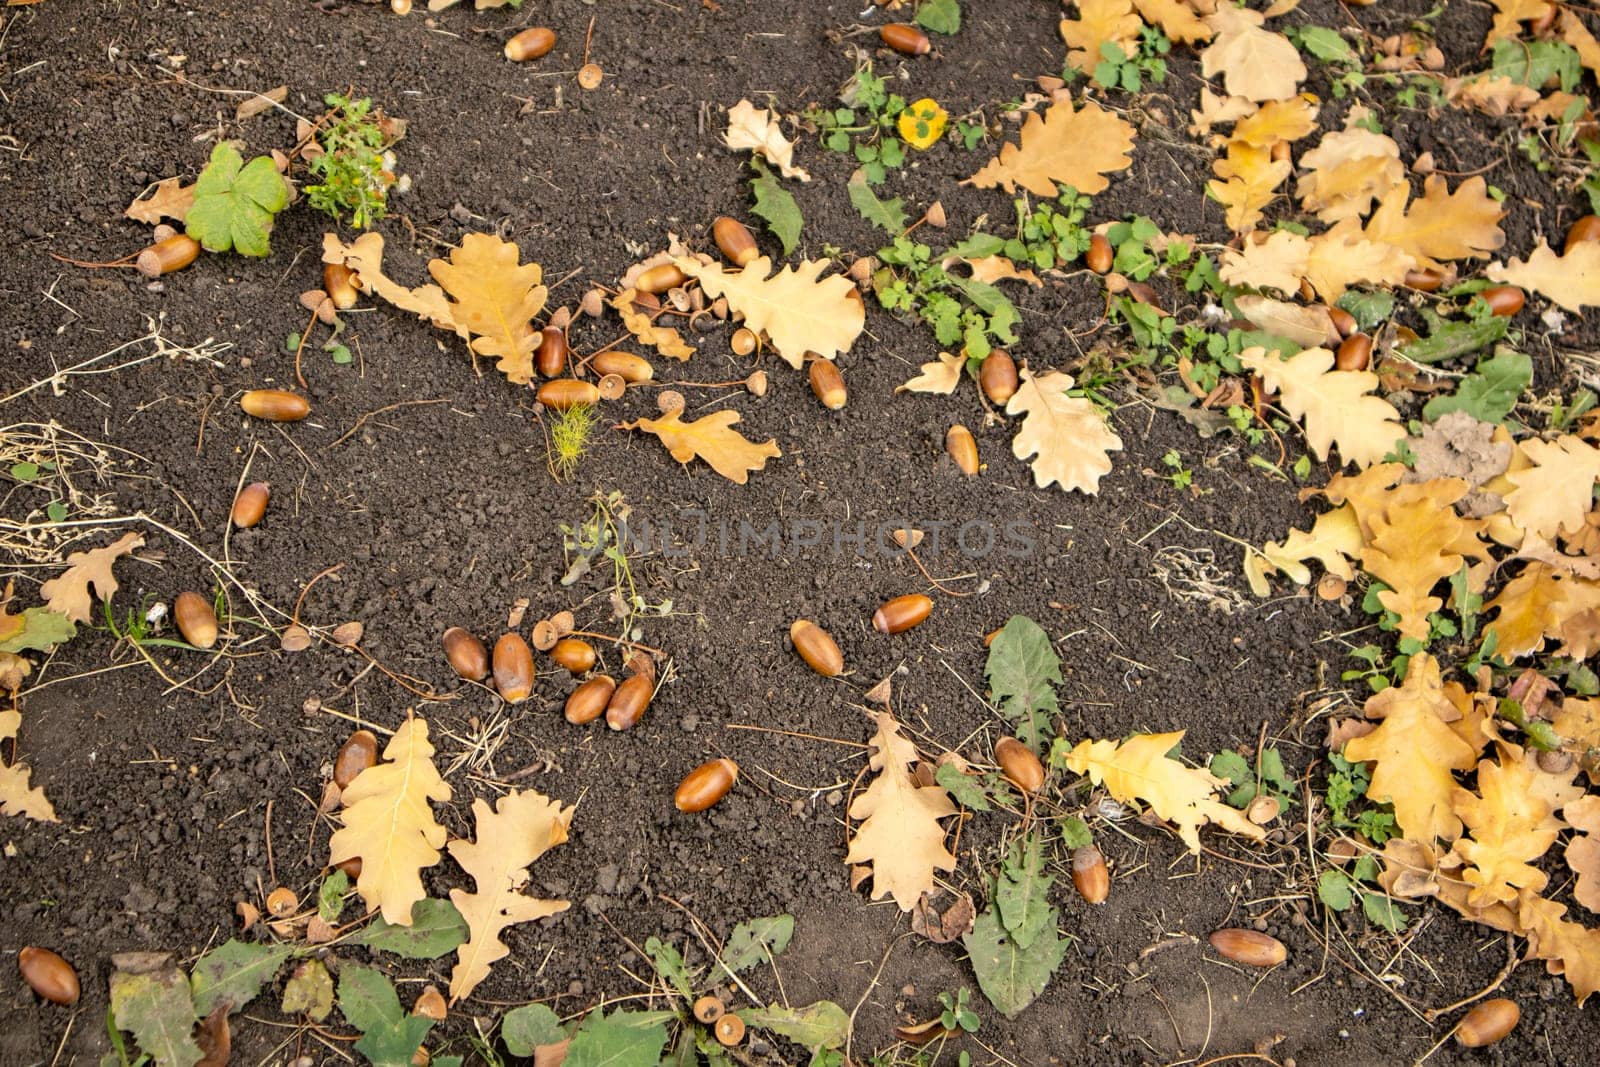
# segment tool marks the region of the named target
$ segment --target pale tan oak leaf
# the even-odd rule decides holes
[[[1570,826],[1578,832],[1569,842],[1564,851],[1564,857],[1568,866],[1578,878],[1573,889],[1573,898],[1590,912],[1600,914],[1600,794],[1585,796],[1567,803],[1563,813]]]
[[[1513,259],[1507,264],[1493,263],[1486,270],[1486,275],[1493,281],[1516,285],[1549,298],[1565,310],[1577,312],[1585,307],[1600,306],[1600,241],[1585,241],[1575,244],[1571,250],[1563,255],[1557,255],[1542,239],[1526,260]]]
[[[492,807],[484,798],[475,798],[472,807],[476,835],[473,841],[459,839],[448,842],[449,853],[474,880],[475,892],[452,888],[449,896],[471,932],[468,940],[457,949],[457,962],[451,973],[449,992],[451,1004],[470,994],[489,975],[493,964],[511,952],[499,936],[510,925],[546,918],[569,909],[570,901],[533,898],[520,892],[529,880],[529,866],[546,852],[566,841],[574,809],[531,790],[511,792],[499,798]]]
[[[1421,483],[1402,484],[1390,491],[1380,514],[1368,516],[1369,535],[1361,556],[1363,569],[1389,587],[1377,593],[1380,605],[1398,616],[1398,633],[1425,643],[1430,632],[1429,616],[1443,606],[1443,599],[1432,594],[1435,586],[1460,571],[1466,562],[1483,560],[1488,553],[1480,538],[1483,523],[1459,517],[1453,507],[1470,489],[1465,481],[1458,478],[1443,478]]]
[[[1361,529],[1352,506],[1344,505],[1317,517],[1310,531],[1291,529],[1282,542],[1264,544],[1260,550],[1247,552],[1244,569],[1253,593],[1264,597],[1271,594],[1266,575],[1279,570],[1294,583],[1304,586],[1311,582],[1311,573],[1304,561],[1314,559],[1322,564],[1326,572],[1348,582],[1355,579],[1355,569],[1351,561],[1360,556],[1364,544]]]
[[[1309,238],[1307,262],[1304,276],[1325,303],[1332,304],[1353,285],[1396,286],[1403,283],[1407,273],[1416,263],[1415,258],[1394,246],[1369,240],[1364,236],[1358,219],[1346,218],[1327,231]]]
[[[542,284],[542,267],[537,263],[521,264],[518,245],[488,234],[470,233],[464,236],[459,247],[450,250],[448,260],[435,259],[429,262],[430,273],[450,299],[449,309],[452,322],[476,335],[469,345],[474,353],[497,358],[497,369],[515,384],[529,384],[535,375],[533,357],[542,337],[531,321],[543,310],[549,292]]]
[[[687,361],[697,350],[685,341],[677,329],[658,325],[649,312],[637,306],[638,291],[633,288],[624,288],[611,302],[611,306],[617,310],[626,328],[639,342],[655,349],[664,356]]]
[[[1293,417],[1302,419],[1307,443],[1319,460],[1326,460],[1336,446],[1343,461],[1363,468],[1381,461],[1406,433],[1395,408],[1376,394],[1380,379],[1370,371],[1335,371],[1333,352],[1320,348],[1307,349],[1288,360],[1259,346],[1246,349],[1240,356],[1241,364],[1260,375],[1268,392],[1277,394],[1282,407]]]
[[[401,310],[408,311],[430,322],[437,327],[455,332],[463,340],[471,340],[467,329],[455,322],[450,303],[442,289],[432,284],[411,288],[392,280],[383,272],[384,238],[379,232],[367,231],[347,245],[332,233],[325,233],[322,262],[346,266],[355,272],[362,290],[378,296]]]
[[[641,430],[656,435],[677,462],[687,465],[697,457],[705,461],[719,474],[737,484],[747,484],[749,472],[763,469],[768,458],[778,458],[783,455],[774,438],[759,444],[750,441],[731,428],[741,419],[738,412],[730,410],[717,411],[692,422],[682,422],[680,408],[657,419],[641,418],[635,422],[622,424],[620,428]]]
[[[1145,22],[1158,27],[1174,42],[1191,43],[1209,40],[1214,32],[1198,16],[1193,7],[1181,0],[1134,0],[1134,4]]]
[[[871,899],[891,896],[903,912],[910,912],[924,893],[933,890],[937,873],[954,870],[957,858],[945,846],[946,831],[939,820],[958,813],[947,792],[939,785],[919,786],[909,768],[918,758],[915,744],[901,735],[899,723],[887,712],[871,714],[877,728],[870,742],[869,767],[876,774],[868,786],[852,800],[847,815],[857,822],[844,863],[870,866],[872,879]]]
[[[1058,195],[1057,183],[1063,183],[1086,195],[1096,195],[1110,185],[1106,174],[1130,168],[1135,128],[1117,116],[1089,100],[1075,111],[1069,98],[1054,102],[1043,114],[1029,114],[1021,129],[1018,144],[1005,143],[997,156],[966,181],[979,188],[1001,187],[1010,194],[1019,186],[1041,197],[1053,198]]]
[[[1452,802],[1455,813],[1461,818],[1466,831],[1453,848],[1469,865],[1462,870],[1462,878],[1470,887],[1468,905],[1478,908],[1517,901],[1522,890],[1541,892],[1548,883],[1548,876],[1533,864],[1552,846],[1565,825],[1554,813],[1569,801],[1583,795],[1583,787],[1570,785],[1571,770],[1553,794],[1549,784],[1539,780],[1558,777],[1541,771],[1525,751],[1515,745],[1497,744],[1497,758],[1479,761],[1476,776],[1477,793],[1457,786]]]
[[[793,164],[794,144],[783,135],[776,115],[769,109],[756,107],[745,98],[728,110],[728,125],[723,137],[724,144],[733,151],[749,150],[759,154],[779,169],[784,177],[807,182],[812,179],[807,171]]]
[[[184,186],[176,176],[159,181],[149,196],[134,200],[125,210],[125,217],[133,220],[150,224],[158,223],[164,218],[179,222],[184,221],[194,201],[194,185]]]
[[[65,560],[66,570],[41,585],[39,592],[49,609],[78,623],[91,622],[95,603],[90,591],[91,585],[101,601],[109,601],[120,585],[113,572],[113,563],[143,546],[143,535],[129,532],[111,544],[99,548],[71,553]]]
[[[23,816],[37,821],[59,822],[54,810],[42,788],[30,785],[30,769],[28,765],[17,760],[13,746],[13,763],[6,765],[0,762],[0,816]],[[14,747],[21,721],[21,713],[14,709],[0,711],[0,742],[11,741]]]
[[[1123,449],[1121,438],[1111,429],[1105,415],[1086,398],[1067,396],[1075,381],[1064,372],[1048,372],[1038,376],[1023,368],[1018,389],[1006,404],[1006,414],[1026,416],[1014,439],[1012,451],[1016,458],[1031,462],[1035,483],[1040,489],[1058,483],[1064,491],[1078,490],[1091,495],[1097,494],[1099,480],[1113,468],[1109,453]]]
[[[730,310],[742,316],[749,330],[765,332],[774,350],[793,368],[800,369],[808,352],[828,361],[849,350],[865,327],[865,308],[851,279],[839,274],[819,277],[829,264],[824,260],[804,260],[797,266],[787,266],[769,278],[771,259],[762,255],[740,270],[730,271],[685,257],[676,261],[680,270],[697,280],[710,298],[726,297]]]
[[[1329,132],[1322,137],[1317,146],[1301,157],[1300,164],[1307,172],[1298,180],[1295,192],[1305,210],[1313,212],[1324,222],[1333,223],[1365,215],[1377,199],[1406,180],[1406,169],[1400,158],[1399,146],[1390,136],[1375,132],[1361,124],[1371,116],[1370,110],[1358,105],[1352,108],[1343,130]]]
[[[1247,236],[1241,247],[1224,249],[1219,275],[1229,285],[1262,289],[1275,289],[1284,293],[1296,293],[1301,279],[1306,275],[1311,245],[1307,238],[1286,230],[1280,230],[1267,234],[1255,233]]]
[[[1069,49],[1067,59],[1069,66],[1091,75],[1102,58],[1101,46],[1112,43],[1126,56],[1133,56],[1138,50],[1137,39],[1143,26],[1140,17],[1133,13],[1133,0],[1075,0],[1071,7],[1076,9],[1077,19],[1062,19],[1058,26],[1061,37]]]
[[[966,361],[958,354],[940,353],[936,360],[922,363],[919,374],[896,387],[895,392],[927,393],[945,395],[952,394],[960,383]]]
[[[1535,22],[1549,15],[1552,4],[1546,0],[1491,0],[1497,10],[1485,41],[1485,49],[1489,50],[1498,40],[1518,38],[1521,33],[1521,22]]]
[[[1589,514],[1594,507],[1594,488],[1600,477],[1600,449],[1571,434],[1565,434],[1553,441],[1529,437],[1517,445],[1530,465],[1506,473],[1505,478],[1516,487],[1504,495],[1507,513],[1516,525],[1547,540],[1553,540],[1558,534],[1575,535],[1585,528]]]
[[[1600,928],[1592,928],[1563,918],[1568,909],[1566,905],[1525,892],[1518,905],[1519,932],[1529,939],[1528,952],[1532,957],[1546,961],[1547,973],[1565,976],[1580,1008],[1590,995],[1600,990]]]
[[[1203,76],[1209,78],[1221,73],[1227,93],[1260,102],[1287,99],[1295,95],[1308,73],[1295,46],[1283,35],[1263,28],[1264,16],[1259,12],[1224,3],[1203,20],[1215,32],[1212,41],[1201,55]]]
[[[1187,131],[1198,139],[1210,137],[1214,126],[1233,123],[1257,111],[1258,105],[1242,97],[1220,95],[1202,86],[1200,97],[1200,108],[1191,110],[1191,122]],[[1214,139],[1217,144],[1223,143],[1220,136]]]
[[[1271,148],[1280,143],[1290,143],[1302,139],[1317,128],[1317,105],[1302,93],[1286,100],[1275,100],[1264,104],[1254,113],[1238,122],[1234,127],[1232,139],[1259,148]]]
[[[434,768],[426,721],[411,715],[396,731],[383,752],[383,761],[364,769],[343,791],[342,827],[329,839],[330,867],[359,857],[362,867],[355,886],[369,910],[379,910],[390,925],[411,926],[413,905],[426,896],[419,871],[438,863],[448,832],[436,820],[429,803],[449,801],[453,792]]]

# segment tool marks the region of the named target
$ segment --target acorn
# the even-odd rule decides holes
[[[250,416],[270,421],[287,422],[299,421],[310,414],[310,405],[308,400],[290,391],[277,389],[259,389],[245,392],[240,399],[241,408]]]
[[[976,475],[980,467],[976,442],[971,432],[964,425],[956,424],[947,431],[945,442],[946,451],[961,472],[968,477]]]
[[[291,916],[298,907],[298,898],[293,891],[285,887],[280,886],[271,891],[266,898],[266,907],[268,914],[274,918],[281,919]]]
[[[135,265],[140,274],[149,280],[181,269],[191,264],[197,257],[201,247],[199,242],[185,234],[176,233],[147,247],[138,254]]]
[[[366,729],[354,731],[339,749],[333,767],[333,781],[342,790],[346,788],[365,770],[377,764],[378,742],[374,734]]]
[[[733,333],[730,339],[730,348],[737,356],[748,356],[757,349],[758,340],[754,332],[747,328],[741,327]]]
[[[252,528],[261,521],[270,499],[270,485],[265,482],[254,482],[243,488],[234,501],[229,519],[236,528]]]
[[[1443,285],[1444,277],[1440,271],[1429,268],[1420,270],[1408,270],[1404,278],[1404,285],[1409,288],[1424,292],[1435,292]]]
[[[542,332],[542,339],[536,355],[536,366],[539,373],[548,378],[556,378],[567,370],[569,349],[567,340],[563,330],[553,327],[546,327]]]
[[[1102,903],[1109,895],[1109,874],[1103,855],[1096,845],[1090,844],[1073,850],[1071,861],[1071,876],[1074,887],[1085,901],[1092,905]]]
[[[526,640],[514,632],[501,635],[493,649],[492,664],[495,687],[507,703],[516,704],[525,700],[531,695],[534,676],[533,653]]]
[[[583,725],[593,721],[603,714],[617,686],[615,681],[607,675],[598,675],[583,682],[569,696],[565,704],[564,715],[567,722],[576,725]]]
[[[714,1024],[714,1033],[718,1042],[727,1047],[737,1046],[744,1039],[746,1027],[742,1019],[736,1014],[729,1013],[721,1016]]]
[[[590,362],[591,367],[600,375],[616,375],[629,384],[634,384],[651,381],[653,377],[653,366],[645,359],[635,354],[613,350],[596,354]]]
[[[1358,332],[1350,335],[1343,340],[1336,351],[1335,368],[1342,371],[1364,371],[1369,366],[1373,342],[1371,336]]]
[[[362,871],[362,861],[360,857],[356,856],[338,863],[333,866],[343,872],[352,881],[358,880]]]
[[[559,665],[575,675],[584,673],[593,667],[597,659],[597,655],[593,647],[587,642],[574,638],[565,638],[558,641],[548,654]]]
[[[411,1014],[439,1021],[445,1020],[447,1014],[447,1005],[444,998],[436,987],[430,984],[425,986],[414,1002]]]
[[[685,776],[677,788],[674,798],[675,805],[680,812],[695,813],[705,811],[722,800],[736,782],[739,768],[732,759],[722,758],[703,763]]]
[[[751,231],[743,224],[737,220],[727,216],[720,216],[713,224],[712,230],[714,241],[724,257],[736,266],[743,267],[759,256],[759,247]]]
[[[334,263],[325,263],[323,269],[323,290],[335,307],[340,310],[347,310],[355,306],[359,298],[359,280],[355,272],[344,264]]]
[[[824,677],[836,677],[843,669],[842,653],[832,636],[809,620],[799,619],[792,623],[789,632],[795,650],[808,666]]]
[[[674,263],[670,262],[656,265],[643,271],[635,281],[634,286],[639,292],[659,294],[684,285],[689,277]]]
[[[22,979],[39,996],[45,1000],[60,1005],[71,1005],[77,1003],[81,991],[78,977],[72,966],[60,955],[50,950],[35,946],[25,946],[18,954],[18,966]]]
[[[654,681],[644,674],[635,674],[624,680],[611,695],[606,708],[606,722],[613,731],[629,730],[641,720],[653,697]]]
[[[520,62],[541,58],[552,50],[556,42],[556,33],[547,27],[531,27],[516,34],[507,41],[504,47],[505,57],[514,62]]]
[[[1283,963],[1287,956],[1287,951],[1282,942],[1264,933],[1244,928],[1230,928],[1213,932],[1208,939],[1213,948],[1224,957],[1239,963],[1256,967],[1270,967]]]
[[[1498,1042],[1509,1034],[1520,1022],[1520,1008],[1514,1001],[1504,998],[1496,998],[1479,1003],[1468,1012],[1456,1027],[1454,1035],[1459,1045],[1469,1048],[1479,1048]]]
[[[447,660],[453,671],[461,678],[471,681],[482,681],[490,672],[490,657],[483,643],[473,634],[458,626],[446,629],[441,639]]]
[[[1329,305],[1326,309],[1330,318],[1341,337],[1347,338],[1357,332],[1359,324],[1349,312],[1335,305]]]
[[[1095,233],[1091,237],[1085,256],[1085,264],[1093,271],[1098,274],[1105,274],[1109,272],[1113,264],[1114,255],[1112,247],[1107,237],[1100,233]]]
[[[692,1010],[696,1019],[703,1024],[710,1025],[715,1023],[726,1013],[726,1007],[721,999],[714,995],[706,995],[699,998],[694,1002]]]
[[[600,394],[596,385],[588,382],[570,378],[560,378],[542,383],[536,394],[536,399],[546,407],[559,411],[564,411],[580,404],[593,404],[599,402]]]
[[[880,27],[880,38],[883,44],[900,53],[913,56],[926,55],[931,49],[931,42],[927,35],[914,25],[903,23],[891,23]]]
[[[178,629],[186,642],[199,649],[210,649],[215,645],[218,637],[218,622],[211,603],[196,592],[186,591],[179,594],[173,604],[172,613]]]
[[[1563,256],[1571,252],[1575,246],[1584,242],[1600,240],[1600,217],[1592,214],[1583,217],[1576,221],[1568,230],[1563,248]]]
[[[995,349],[981,363],[979,373],[979,383],[988,399],[997,406],[1003,407],[1016,392],[1018,385],[1018,376],[1015,362],[1005,350]]]
[[[847,392],[842,375],[832,360],[816,359],[810,362],[809,369],[810,384],[813,392],[825,408],[836,411],[841,409],[847,404]]]
[[[913,628],[926,620],[931,612],[933,604],[930,598],[921,594],[912,594],[894,598],[886,602],[875,611],[872,621],[875,629],[884,634],[897,634]]]
[[[1026,794],[1036,793],[1042,786],[1045,778],[1044,768],[1038,756],[1027,746],[1013,737],[1004,737],[996,743],[994,751],[995,759],[1003,774],[1013,785]]]
[[[1521,311],[1525,303],[1525,295],[1523,290],[1516,286],[1503,285],[1486,288],[1479,295],[1489,307],[1495,317],[1513,317]]]

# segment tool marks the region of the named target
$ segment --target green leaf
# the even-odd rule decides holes
[[[557,1015],[545,1004],[533,1003],[514,1009],[506,1013],[501,1023],[500,1034],[508,1049],[513,1055],[526,1057],[534,1055],[535,1049],[540,1046],[556,1044],[566,1039],[567,1035]]]
[[[657,937],[650,937],[645,944],[645,951],[650,956],[658,976],[670,984],[687,1000],[693,999],[693,989],[683,957],[673,945],[661,942]]]
[[[296,952],[290,945],[263,945],[231,940],[225,944],[204,954],[192,967],[190,979],[195,1009],[200,1018],[206,1016],[217,1006],[226,1003],[230,1013],[243,1007],[257,996],[264,985],[274,977],[283,963]]]
[[[374,1067],[412,1067],[414,1057],[434,1023],[433,1019],[419,1015],[406,1015],[397,1020],[384,1020],[365,1032],[354,1048],[368,1059]]]
[[[1210,761],[1208,768],[1211,774],[1227,780],[1234,788],[1226,798],[1228,804],[1242,810],[1256,796],[1255,775],[1246,759],[1234,750],[1225,750],[1214,755]]]
[[[1432,423],[1451,411],[1464,411],[1481,421],[1501,424],[1514,408],[1523,391],[1531,386],[1533,378],[1532,361],[1527,355],[1500,347],[1493,355],[1478,362],[1474,373],[1461,381],[1454,394],[1434,397],[1423,408],[1423,418]]]
[[[1354,897],[1351,880],[1344,872],[1336,869],[1330,869],[1323,872],[1318,881],[1317,890],[1319,900],[1330,909],[1341,912],[1348,910],[1354,902]]]
[[[323,921],[330,924],[335,923],[342,912],[344,905],[344,896],[349,892],[349,878],[343,869],[336,869],[320,883],[318,894],[318,914]]]
[[[20,617],[22,621],[21,628],[0,643],[0,652],[15,653],[30,650],[47,651],[72,639],[75,635],[75,624],[67,616],[43,607],[27,608]]]
[[[317,959],[308,959],[299,964],[285,985],[281,1005],[282,1012],[287,1015],[304,1014],[313,1022],[323,1022],[331,1014],[334,1004],[335,993],[333,980],[323,962]]]
[[[387,1022],[397,1021],[405,1014],[393,986],[387,977],[371,966],[347,963],[340,967],[338,986],[338,1000],[340,1011],[351,1026],[364,1033]]]
[[[1001,866],[994,896],[994,904],[1004,929],[1019,948],[1027,949],[1048,929],[1053,928],[1053,910],[1049,907],[1047,897],[1053,878],[1045,872],[1044,839],[1041,831],[1033,830],[1015,842]]]
[[[1050,684],[1062,682],[1059,659],[1045,631],[1029,618],[1018,615],[1011,618],[992,643],[984,671],[995,699],[1005,717],[1017,722],[1017,737],[1037,753],[1051,730],[1050,718],[1058,709],[1058,700]]]
[[[27,483],[37,480],[41,472],[39,465],[33,462],[21,461],[13,464],[10,469],[11,476],[21,482]]]
[[[160,1067],[191,1067],[202,1059],[201,1051],[193,1040],[192,1033],[197,1017],[188,982],[170,959],[158,955],[156,959],[142,959],[137,968],[114,969],[110,981],[110,1006],[116,1028],[132,1033],[140,1049]]]
[[[867,182],[863,171],[858,169],[852,173],[847,185],[847,190],[851,204],[865,220],[892,234],[899,234],[907,227],[907,219],[902,200],[898,197],[888,200],[880,199]]]
[[[941,764],[935,772],[936,783],[948,791],[959,805],[975,811],[990,811],[990,806],[982,779],[977,776],[965,773],[952,762]]]
[[[1435,320],[1434,328],[1428,337],[1402,347],[1401,354],[1417,363],[1430,364],[1437,363],[1478,351],[1501,340],[1505,336],[1509,320],[1501,317],[1494,317],[1479,322]]]
[[[769,231],[780,240],[785,256],[790,255],[796,246],[803,226],[803,219],[798,205],[794,198],[758,156],[750,162],[757,175],[749,182],[754,199],[752,213],[764,220]]]
[[[1065,845],[1070,849],[1076,849],[1085,847],[1093,843],[1093,837],[1086,822],[1079,816],[1067,816],[1061,820],[1060,828]]]
[[[781,914],[776,916],[753,919],[739,924],[734,928],[723,949],[719,974],[725,972],[730,976],[767,960],[769,954],[774,957],[782,953],[792,938],[795,920],[791,914]]]
[[[665,1022],[675,1017],[669,1012],[635,1012],[617,1011],[606,1017],[600,1009],[587,1016],[573,1038],[564,1061],[564,1067],[657,1067],[668,1037]]]
[[[814,1052],[819,1049],[834,1049],[842,1047],[848,1038],[850,1025],[848,1014],[837,1004],[830,1001],[820,1001],[801,1008],[787,1008],[776,1005],[734,1012],[749,1026],[770,1030]]]
[[[354,939],[354,943],[382,951],[394,953],[408,959],[436,959],[452,951],[467,940],[469,929],[452,902],[443,899],[425,898],[414,905],[412,913],[413,924],[409,927],[391,926],[380,916]]]
[[[214,148],[209,162],[198,177],[194,189],[194,201],[186,218],[187,233],[211,252],[234,250],[245,256],[262,257],[270,252],[269,239],[275,215],[288,204],[288,187],[270,157],[260,156],[245,164],[237,150],[228,142],[220,142]]]
[[[64,522],[69,514],[67,507],[62,503],[58,501],[53,501],[46,506],[47,517],[53,522]]]
[[[1298,45],[1305,51],[1326,63],[1349,64],[1357,63],[1359,58],[1345,39],[1335,29],[1319,26],[1307,26],[1297,29]]]
[[[1408,923],[1406,917],[1393,900],[1383,894],[1364,891],[1361,895],[1364,914],[1370,922],[1391,933],[1397,933],[1403,931]]]
[[[1055,934],[1056,910],[1048,908],[1047,935],[1036,940],[1026,949],[1021,948],[1006,934],[996,911],[990,907],[976,918],[973,929],[964,936],[963,943],[968,952],[980,989],[993,1006],[1008,1018],[1014,1018],[1041,994],[1064,957],[1067,942]]]
[[[961,11],[959,0],[923,0],[916,13],[916,23],[929,31],[952,36],[959,31],[961,24]]]
[[[1350,290],[1341,296],[1335,305],[1348,312],[1356,321],[1359,328],[1364,331],[1370,331],[1389,318],[1393,311],[1394,303],[1393,295],[1385,291],[1366,293]]]

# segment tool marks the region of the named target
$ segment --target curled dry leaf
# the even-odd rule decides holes
[[[728,110],[728,125],[723,137],[724,144],[733,151],[750,150],[762,156],[779,169],[785,178],[794,178],[804,182],[811,181],[809,173],[793,164],[794,144],[783,136],[776,115],[769,109],[757,108],[748,100],[742,100]]]
[[[639,295],[636,289],[626,288],[611,301],[611,306],[617,310],[629,332],[641,343],[654,348],[664,356],[680,360],[687,360],[694,354],[695,348],[684,341],[678,330],[668,327],[657,326],[650,313],[635,305]]]
[[[184,186],[177,177],[169,177],[157,183],[150,195],[134,200],[125,211],[125,217],[136,221],[152,224],[160,222],[163,218],[182,223],[194,201],[194,185]]]
[[[945,395],[953,394],[960,382],[966,362],[960,355],[942,352],[935,361],[926,362],[921,365],[921,373],[896,387],[896,392],[927,393]]]
[[[143,545],[143,535],[128,532],[111,544],[100,548],[71,553],[66,560],[67,570],[40,586],[40,594],[49,609],[78,623],[88,623],[93,615],[94,601],[89,592],[91,585],[103,601],[109,601],[119,586],[112,569],[115,562]]]
[[[960,939],[972,929],[976,915],[975,906],[970,894],[962,893],[941,909],[935,905],[935,893],[924,893],[918,900],[912,912],[911,929],[937,944],[947,944]]]

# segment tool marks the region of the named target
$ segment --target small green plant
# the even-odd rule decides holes
[[[1353,814],[1350,807],[1364,797],[1370,784],[1370,774],[1366,764],[1348,761],[1338,753],[1330,753],[1329,760],[1332,768],[1324,794],[1324,803],[1332,826],[1337,829],[1355,831],[1377,847],[1398,833],[1392,806],[1387,804],[1366,806]]]
[[[883,265],[873,276],[873,287],[882,308],[909,314],[929,326],[941,346],[963,345],[970,360],[979,360],[988,355],[996,343],[1008,345],[1018,340],[1012,330],[1020,318],[1014,305],[995,286],[946,271],[941,262],[948,257],[973,257],[998,253],[1002,244],[998,238],[980,234],[936,256],[932,248],[903,235],[877,253]]]
[[[1171,51],[1171,42],[1159,27],[1146,25],[1141,30],[1138,50],[1131,56],[1126,55],[1118,44],[1111,42],[1103,43],[1100,48],[1100,58],[1092,72],[1093,80],[1100,85],[1109,88],[1120,88],[1131,93],[1140,92],[1146,80],[1156,85],[1164,84],[1167,74],[1166,57]]]
[[[321,151],[309,159],[308,168],[317,181],[304,187],[310,205],[342,223],[347,215],[355,228],[364,229],[387,214],[387,194],[395,179],[386,151],[389,141],[369,98],[354,100],[335,92],[324,97],[328,110],[319,121],[321,126],[316,135]]]
[[[1162,463],[1172,472],[1165,477],[1172,483],[1175,489],[1184,490],[1191,488],[1193,479],[1193,471],[1184,465],[1179,449],[1174,448],[1167,451],[1162,457]]]
[[[1347,868],[1331,867],[1323,871],[1318,880],[1317,891],[1319,900],[1330,909],[1341,913],[1350,909],[1359,901],[1369,922],[1391,933],[1397,933],[1405,929],[1406,919],[1394,901],[1378,885],[1379,864],[1372,855],[1362,855]]]
[[[904,165],[906,157],[905,145],[894,132],[898,117],[908,104],[904,97],[889,91],[887,80],[874,74],[870,63],[859,69],[839,94],[840,107],[833,108],[810,108],[805,117],[817,128],[823,147],[835,152],[853,154],[870,184],[878,184],[885,180],[888,170],[896,170]]]
[[[1295,781],[1287,772],[1281,753],[1276,747],[1269,746],[1262,749],[1253,768],[1249,760],[1235,750],[1223,750],[1212,757],[1208,768],[1213,775],[1227,779],[1233,787],[1226,798],[1227,804],[1244,811],[1259,796],[1273,797],[1284,809],[1295,803]]]
[[[244,256],[265,257],[270,251],[269,240],[275,217],[288,203],[288,186],[269,156],[259,156],[246,163],[236,148],[228,142],[220,142],[214,147],[209,161],[194,185],[194,200],[185,220],[187,233],[210,252],[235,251]]]
[[[586,454],[597,420],[592,404],[576,404],[556,414],[549,433],[547,464],[556,481],[568,481],[576,472],[582,457]]]
[[[958,1030],[973,1034],[980,1029],[981,1021],[979,1017],[969,1006],[970,989],[963,987],[953,996],[948,992],[940,992],[938,999],[943,1008],[939,1024],[946,1030],[953,1032]]]
[[[1050,269],[1074,262],[1088,249],[1092,234],[1082,225],[1092,204],[1092,199],[1067,186],[1061,186],[1057,205],[1043,201],[1030,210],[1028,201],[1022,197],[1014,201],[1017,217],[1016,236],[1005,242],[1003,254],[1017,264],[1030,264],[1040,269]]]

